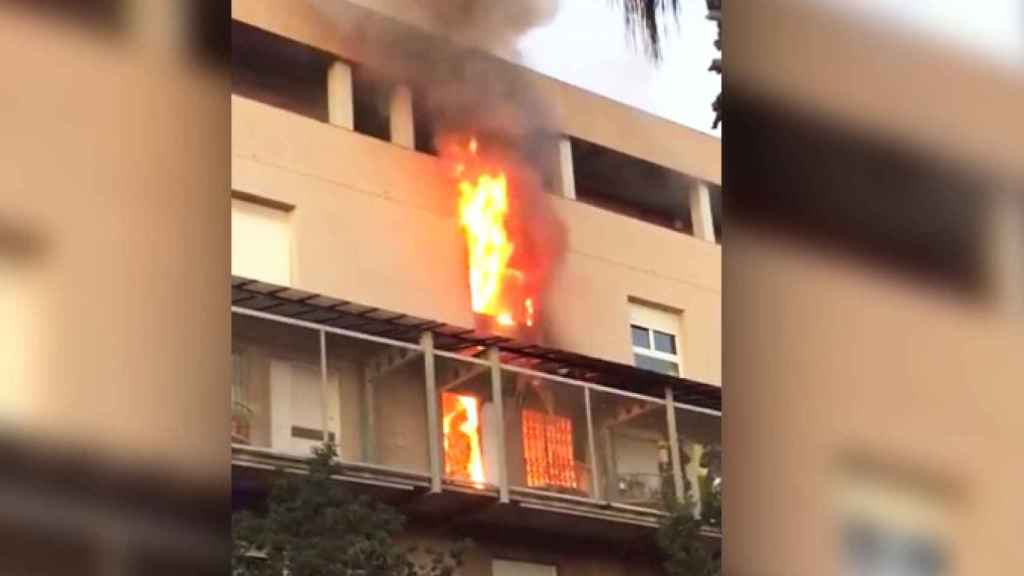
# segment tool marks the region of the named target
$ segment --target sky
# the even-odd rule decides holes
[[[721,77],[707,70],[711,60],[718,54],[712,45],[716,35],[715,23],[707,20],[705,0],[681,0],[680,25],[669,28],[664,48],[665,59],[658,65],[651,64],[639,49],[630,44],[624,29],[620,7],[611,0],[561,0],[559,9],[552,21],[525,34],[518,46],[522,63],[540,72],[703,132],[720,137],[720,128],[712,132],[713,112],[709,106],[721,88]],[[955,45],[992,63],[1006,66],[1018,73],[1024,69],[1024,0],[813,0],[879,24]]]
[[[680,0],[681,8],[678,26],[673,23],[666,32],[662,62],[657,65],[650,63],[640,47],[631,45],[625,30],[620,7],[610,0],[561,0],[558,12],[550,22],[527,33],[518,44],[522,63],[545,74],[706,133],[720,136],[720,128],[711,131],[714,115],[711,106],[721,87],[720,76],[707,70],[712,60],[718,54],[713,45],[718,32],[715,24],[708,20],[705,0]]]

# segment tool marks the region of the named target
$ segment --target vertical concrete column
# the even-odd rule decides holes
[[[561,188],[560,192],[563,197],[570,199],[575,199],[576,195],[571,140],[568,136],[563,136],[559,139],[558,146],[560,183]]]
[[[354,129],[354,113],[352,71],[349,65],[341,61],[334,61],[330,66],[327,73],[328,119],[330,124],[349,129]]]
[[[498,460],[498,468],[497,473],[499,489],[499,502],[504,503],[510,502],[508,474],[507,468],[506,451],[505,418],[504,414],[500,362],[500,353],[497,347],[493,346],[488,349],[487,359],[490,365],[490,371],[492,387],[492,398],[495,408],[497,419],[500,424],[497,428],[497,440],[496,445]]]
[[[686,498],[683,479],[683,471],[680,456],[680,450],[674,402],[674,393],[671,386],[665,386],[665,396],[667,412],[667,422],[669,433],[670,456],[671,462],[673,482],[676,498],[679,503],[684,503]]]
[[[437,392],[433,335],[430,331],[426,331],[421,334],[420,343],[423,349],[424,360],[426,404],[428,433],[428,444],[429,466],[431,479],[430,488],[430,493],[440,493],[442,489],[442,475],[443,467],[441,446],[443,446],[443,440],[439,414],[439,396]]]
[[[715,236],[709,189],[706,183],[702,182],[697,182],[690,190],[690,205],[693,233],[695,237],[713,243],[715,242]]]
[[[330,440],[330,432],[331,426],[330,422],[327,365],[326,338],[326,333],[323,329],[319,330],[320,362],[321,392],[320,400],[321,404],[321,423],[323,442],[327,444]],[[336,441],[341,440],[336,437]]]
[[[412,96],[411,89],[406,85],[400,84],[395,86],[391,92],[390,103],[390,138],[392,143],[411,149],[415,148],[415,135]]]

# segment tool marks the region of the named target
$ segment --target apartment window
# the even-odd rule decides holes
[[[695,183],[694,179],[678,172],[626,154],[583,140],[571,138],[571,147],[576,200],[687,234],[693,234],[689,192]]]
[[[435,136],[437,132],[433,112],[429,106],[426,97],[420,92],[414,90],[413,95],[414,146],[414,150],[427,154],[437,156],[438,152],[437,146],[435,140]]]
[[[635,365],[640,368],[677,376],[681,376],[681,356],[679,348],[679,326],[680,314],[668,310],[637,303],[631,303],[631,316],[630,333]]]
[[[388,141],[391,137],[390,128],[390,96],[394,86],[390,83],[385,81],[363,66],[352,66],[353,123],[355,131],[379,139]]]
[[[723,207],[722,190],[721,186],[715,185],[708,185],[711,204],[712,220],[715,240],[716,244],[721,245],[723,231],[722,227],[723,215]]]
[[[321,121],[328,121],[327,93],[327,69],[334,59],[329,54],[281,36],[235,21],[232,26],[231,48],[232,68],[232,93]]]
[[[558,572],[556,566],[552,565],[535,563],[506,560],[493,560],[492,565],[492,576],[557,576]]]
[[[232,198],[231,221],[231,265],[232,275],[271,283],[284,286],[290,285],[291,271],[291,233],[289,221],[290,207],[259,198],[245,196]]]
[[[953,572],[950,551],[950,531],[955,520],[947,500],[949,492],[931,479],[920,478],[912,471],[895,469],[875,463],[867,465],[853,461],[840,468],[835,509],[837,513],[838,551],[842,574],[852,576],[867,576],[877,574],[889,574],[895,576],[942,576]]]

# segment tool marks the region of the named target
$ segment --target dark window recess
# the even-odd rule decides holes
[[[231,3],[225,0],[188,0],[184,5],[187,12],[189,42],[190,48],[204,64],[211,65],[221,70],[230,64],[231,42]]]
[[[849,254],[867,263],[921,280],[952,288],[969,296],[981,294],[984,268],[983,254],[985,191],[991,187],[984,177],[952,162],[942,161],[896,142],[742,96],[726,94],[731,118],[723,133],[730,143],[724,178],[730,221],[807,241],[816,248]]]
[[[577,200],[692,235],[692,224],[689,199],[690,189],[695,183],[693,179],[673,170],[573,137],[572,150],[576,194]]]
[[[435,134],[436,132],[433,119],[424,99],[414,91],[413,96],[413,108],[415,148],[417,151],[436,156],[438,152],[435,141]]]
[[[673,335],[654,330],[654,348],[656,351],[668,354],[676,354],[676,347],[675,338]]]
[[[390,84],[375,77],[363,67],[355,66],[353,70],[353,89],[354,127],[357,132],[384,140],[390,140],[390,96],[392,88]]]
[[[291,40],[234,20],[232,24],[231,51],[233,93],[321,121],[327,121],[327,70],[333,59],[329,54]]]
[[[323,431],[318,429],[314,429],[306,427],[296,426],[292,426],[291,437],[315,441],[319,441],[323,439]],[[328,440],[331,444],[335,442],[335,436],[334,432],[328,432]]]
[[[23,8],[33,9],[43,13],[47,13],[73,23],[104,33],[119,33],[123,31],[127,22],[129,6],[122,0],[8,0],[8,3]]]
[[[711,207],[714,233],[715,237],[715,241],[718,245],[722,243],[722,226],[723,218],[722,189],[720,186],[708,184]]]
[[[643,327],[631,325],[632,345],[637,347],[650,349],[649,330]]]

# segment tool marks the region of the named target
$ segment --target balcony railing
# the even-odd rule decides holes
[[[670,388],[659,398],[507,365],[495,347],[474,355],[433,349],[431,332],[424,332],[419,344],[383,338],[237,307],[233,319],[232,443],[237,450],[294,459],[307,456],[312,446],[327,441],[336,444],[342,464],[388,481],[414,480],[436,492],[454,489],[493,494],[502,501],[544,499],[634,514],[658,514],[670,502],[688,500],[710,526],[720,524],[720,413],[674,402]]]

